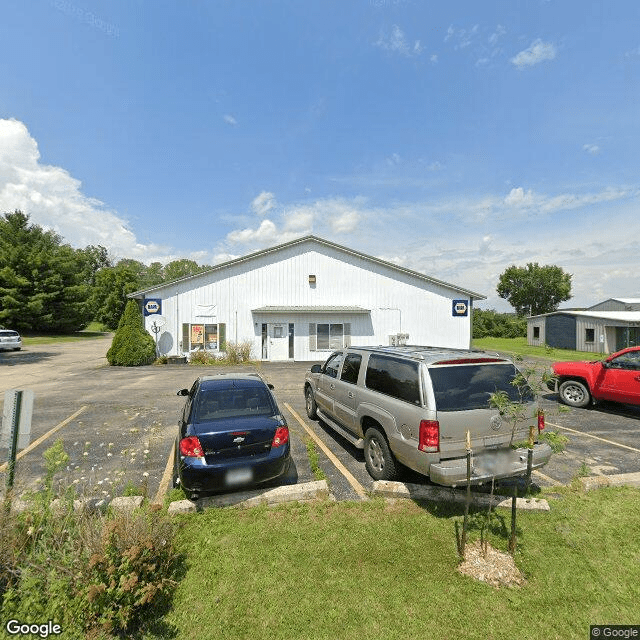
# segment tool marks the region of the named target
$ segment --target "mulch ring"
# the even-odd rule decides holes
[[[522,586],[527,582],[515,563],[512,556],[501,552],[488,545],[485,559],[479,541],[473,543],[466,545],[464,561],[457,567],[460,572],[496,588],[503,586],[516,587]]]

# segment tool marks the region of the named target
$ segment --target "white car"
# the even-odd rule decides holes
[[[0,329],[0,350],[12,350],[17,351],[22,348],[22,343],[21,338],[18,332],[12,330],[4,329]]]

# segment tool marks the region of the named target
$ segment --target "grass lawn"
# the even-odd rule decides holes
[[[84,330],[68,334],[49,334],[21,333],[22,341],[25,346],[40,344],[53,344],[63,342],[71,342],[102,337],[110,331],[100,323],[92,322]]]
[[[180,517],[179,544],[186,556],[186,575],[177,588],[171,609],[160,622],[163,629],[157,637],[181,639],[309,639],[346,640],[430,638],[570,640],[588,638],[590,624],[637,624],[640,598],[640,542],[636,533],[640,515],[640,490],[607,488],[585,494],[566,489],[555,490],[550,512],[519,512],[516,563],[527,579],[524,586],[497,589],[459,573],[454,527],[462,512],[446,505],[418,505],[408,500],[389,503],[377,499],[364,503],[326,502],[269,509],[216,509]],[[500,509],[494,517],[489,543],[506,552],[511,511]],[[479,539],[478,516],[470,540]]]
[[[501,352],[514,355],[519,355],[525,357],[533,357],[551,361],[596,360],[602,359],[608,354],[599,354],[567,350],[557,349],[546,347],[537,347],[528,345],[526,338],[516,338],[512,339],[487,337],[489,338],[473,339],[473,347],[485,350]]]

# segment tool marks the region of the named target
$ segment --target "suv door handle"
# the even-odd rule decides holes
[[[348,397],[353,399],[354,397],[355,399],[355,395],[352,391],[348,392]]]
[[[634,378],[636,381],[640,382],[640,374],[639,376],[635,376],[635,378]]]
[[[333,390],[335,389],[335,384],[331,383],[330,385],[330,389]]]

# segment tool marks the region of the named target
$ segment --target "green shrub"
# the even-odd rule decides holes
[[[149,333],[144,329],[142,315],[136,301],[130,300],[127,304],[112,342],[111,346],[106,355],[109,364],[113,366],[138,366],[150,364],[155,360],[156,356],[155,342]]]
[[[116,513],[108,516],[88,511],[74,513],[74,492],[69,492],[52,503],[52,477],[66,462],[66,454],[59,441],[45,453],[47,476],[44,489],[36,494],[28,510],[19,515],[9,509],[8,501],[0,511],[0,619],[11,619],[44,621],[51,620],[62,627],[65,638],[97,637],[104,632],[129,636],[137,630],[151,627],[165,612],[180,569],[180,558],[174,548],[175,524],[166,513],[139,510],[132,514]]]
[[[488,337],[505,338],[527,337],[527,323],[526,318],[519,317],[513,314],[503,313],[499,313],[494,310],[473,309],[473,338],[476,339]]]
[[[252,343],[248,341],[238,343],[228,342],[226,344],[226,353],[225,362],[228,364],[238,364],[250,362],[251,357]]]

